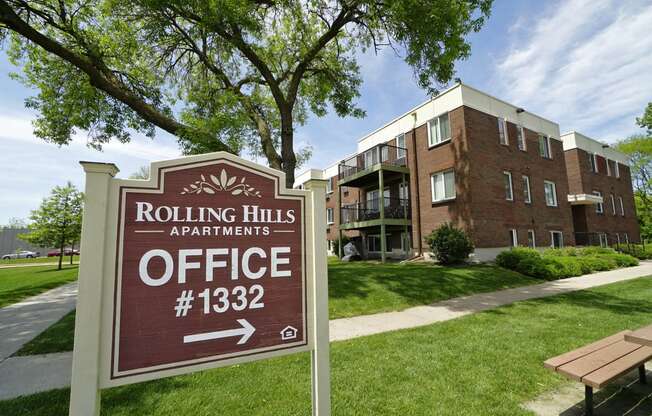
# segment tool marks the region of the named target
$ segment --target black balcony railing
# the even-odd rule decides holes
[[[384,218],[397,219],[411,218],[410,204],[408,199],[384,197],[382,198],[371,199],[364,202],[349,205],[345,205],[340,208],[341,220],[342,224],[380,219],[381,210],[380,209],[381,203],[384,203]]]
[[[351,157],[343,161],[339,166],[338,173],[339,179],[343,179],[378,164],[398,166],[407,166],[407,149],[403,147],[399,147],[386,144],[381,144]]]

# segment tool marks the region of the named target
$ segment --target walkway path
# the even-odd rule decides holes
[[[463,297],[448,300],[425,306],[414,307],[400,312],[392,312],[330,320],[330,341],[337,341],[402,329],[412,328],[449,320],[520,301],[557,295],[652,275],[652,261],[646,261],[639,266],[549,282],[541,284]],[[0,400],[69,385],[72,354],[71,352],[34,357],[11,357],[0,364]],[[45,378],[32,376],[45,373],[50,374]]]
[[[0,365],[8,357],[18,351],[21,347],[75,308],[77,291],[77,283],[73,282],[56,288],[0,309]]]
[[[54,263],[50,262],[51,263],[32,263],[10,264],[0,264],[0,269],[20,268],[25,267],[49,266],[58,265],[58,263]],[[67,266],[71,264],[70,263],[65,261],[64,260],[63,266]],[[72,263],[77,266],[80,262],[76,261]]]

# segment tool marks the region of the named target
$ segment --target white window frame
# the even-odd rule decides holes
[[[625,241],[626,244],[630,244],[629,243],[628,233],[624,233]]]
[[[618,161],[614,161],[615,165],[615,176],[616,178],[620,178],[620,174],[619,163]]]
[[[536,248],[536,235],[535,230],[531,229],[529,229],[527,230],[528,240],[528,247],[532,248]],[[532,243],[530,246],[530,238]]]
[[[541,157],[548,159],[553,159],[552,155],[552,151],[550,141],[550,137],[546,135],[542,134],[539,134],[538,142],[539,146],[539,152]],[[545,143],[545,149],[547,150],[546,154],[541,154],[541,149],[540,144],[541,138],[543,138]]]
[[[601,233],[597,234],[599,235],[600,246],[604,248],[608,247],[608,241],[607,234],[605,233]]]
[[[532,203],[532,196],[531,191],[530,180],[529,176],[525,175],[522,175],[523,182],[524,188],[523,186],[524,192],[524,201],[527,205]]]
[[[612,176],[611,173],[610,161],[611,160],[605,157],[606,164],[607,168],[607,176]]]
[[[525,133],[524,129],[522,125],[517,125],[517,144],[518,148],[522,151],[527,152],[527,142],[525,137]]]
[[[327,224],[334,224],[334,208],[327,208],[326,210]]]
[[[382,245],[381,236],[380,234],[370,234],[368,235],[367,236],[367,249],[369,253],[381,253],[381,249]],[[369,238],[371,238],[374,237],[378,238],[380,247],[379,246],[377,251],[373,250],[370,249]],[[390,244],[387,243],[391,241],[391,238],[390,240],[391,233],[387,233],[385,237],[386,239],[386,249],[385,253],[391,253],[391,249]]]
[[[624,217],[625,215],[624,207],[623,203],[623,199],[622,196],[619,196],[618,199],[619,200],[620,216]]]
[[[596,173],[598,172],[598,167],[596,155],[595,153],[590,153],[591,172]]]
[[[333,187],[333,177],[329,177],[331,178],[328,178],[326,186],[326,194],[330,194],[334,192]]]
[[[433,147],[445,142],[452,140],[452,134],[450,126],[450,118],[447,112],[439,115],[433,118],[427,122],[427,126],[428,142],[429,147]],[[441,130],[440,119],[444,116],[448,118],[449,133],[449,137],[445,138],[441,138]],[[436,121],[437,127],[437,133],[439,137],[432,138],[432,123]]]
[[[544,193],[546,206],[551,207],[557,207],[558,205],[558,201],[555,182],[544,180]],[[550,204],[547,196],[545,191],[546,189],[546,185],[552,185],[552,188],[553,204]]]
[[[506,192],[507,190],[508,189],[504,187],[505,183],[504,182],[507,177],[508,179],[509,189],[509,193],[506,193],[505,198],[506,200],[510,201],[514,201],[514,197],[513,186],[512,176],[511,172],[507,171],[503,171],[503,187]]]
[[[405,143],[405,133],[404,133],[397,135],[395,139],[396,149],[396,159],[400,159],[406,156],[407,151]],[[399,139],[402,139],[403,144],[401,144]]]
[[[551,242],[550,247],[555,248],[556,248],[554,244],[554,236],[555,234],[559,234],[560,238],[560,246],[557,248],[563,248],[564,246],[564,241],[563,232],[561,231],[551,230],[550,233]]]
[[[510,247],[517,247],[518,245],[518,234],[516,229],[509,229],[510,239]]]
[[[401,183],[399,183],[399,199],[400,203],[403,207],[408,205],[409,197],[409,184],[406,182],[405,184]]]
[[[596,206],[595,212],[598,214],[604,214],[604,206],[602,201],[601,203],[597,203]],[[599,191],[592,191],[593,195],[597,196],[602,197],[602,193]]]
[[[455,174],[454,169],[448,169],[448,170],[437,172],[431,174],[431,199],[432,203],[435,203],[445,201],[454,200],[456,197]],[[445,175],[452,172],[453,176],[453,183],[452,196],[446,198],[446,188],[445,190],[446,179]],[[443,192],[444,197],[439,199],[435,199],[436,192],[435,191],[436,182],[435,178],[440,175],[442,176]]]
[[[509,144],[509,139],[507,129],[507,123],[506,119],[502,117],[498,117],[499,142],[502,145],[508,146]]]
[[[610,197],[612,209],[612,215],[615,216],[617,215],[616,210],[615,199],[614,194],[610,194]]]

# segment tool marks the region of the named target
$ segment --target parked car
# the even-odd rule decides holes
[[[64,256],[77,255],[81,254],[80,253],[78,249],[65,248],[64,251]],[[52,250],[47,253],[47,257],[56,257],[60,255],[60,250],[56,249],[58,250]]]
[[[31,251],[23,250],[19,250],[14,253],[11,253],[3,255],[2,258],[4,260],[13,259],[34,258],[39,257],[40,253]]]

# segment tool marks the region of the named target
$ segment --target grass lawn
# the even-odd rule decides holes
[[[492,291],[531,284],[541,283],[541,281],[515,272],[490,265],[479,265],[452,267],[445,267],[423,263],[411,263],[407,264],[362,262],[344,263],[334,258],[329,258],[329,313],[330,319],[382,312],[402,310],[412,306],[427,304],[469,294]]]
[[[358,415],[529,415],[520,405],[568,381],[543,368],[542,362],[548,358],[627,328],[636,328],[652,322],[652,276],[581,292],[524,302],[434,325],[331,344],[332,386],[332,413],[339,416]],[[102,414],[111,416],[152,415],[206,416],[218,413],[228,415],[310,415],[310,387],[309,354],[302,354],[105,390],[102,395]],[[0,402],[0,414],[15,415],[54,416],[67,414],[69,390],[63,389]]]
[[[386,311],[401,310],[411,306],[426,304],[467,294],[483,292],[536,283],[540,281],[512,271],[486,265],[456,267],[452,268],[426,264],[412,264],[408,265],[371,263],[344,263],[329,259],[329,305],[331,319]],[[15,355],[31,355],[73,350],[74,316],[69,315],[41,334],[19,351]]]
[[[21,356],[45,354],[73,350],[75,315],[75,311],[72,311],[56,323],[40,334],[37,337],[26,344],[18,351],[13,355]]]
[[[66,266],[61,270],[56,270],[56,266],[41,266],[0,269],[0,307],[15,303],[25,298],[32,296],[77,279],[77,265]]]
[[[0,265],[5,265],[39,263],[58,263],[58,257],[39,257],[37,258],[14,259],[4,260],[0,259]],[[70,257],[65,255],[63,262],[65,264],[70,264]],[[73,256],[73,262],[79,262],[79,256],[75,255],[77,256]]]

